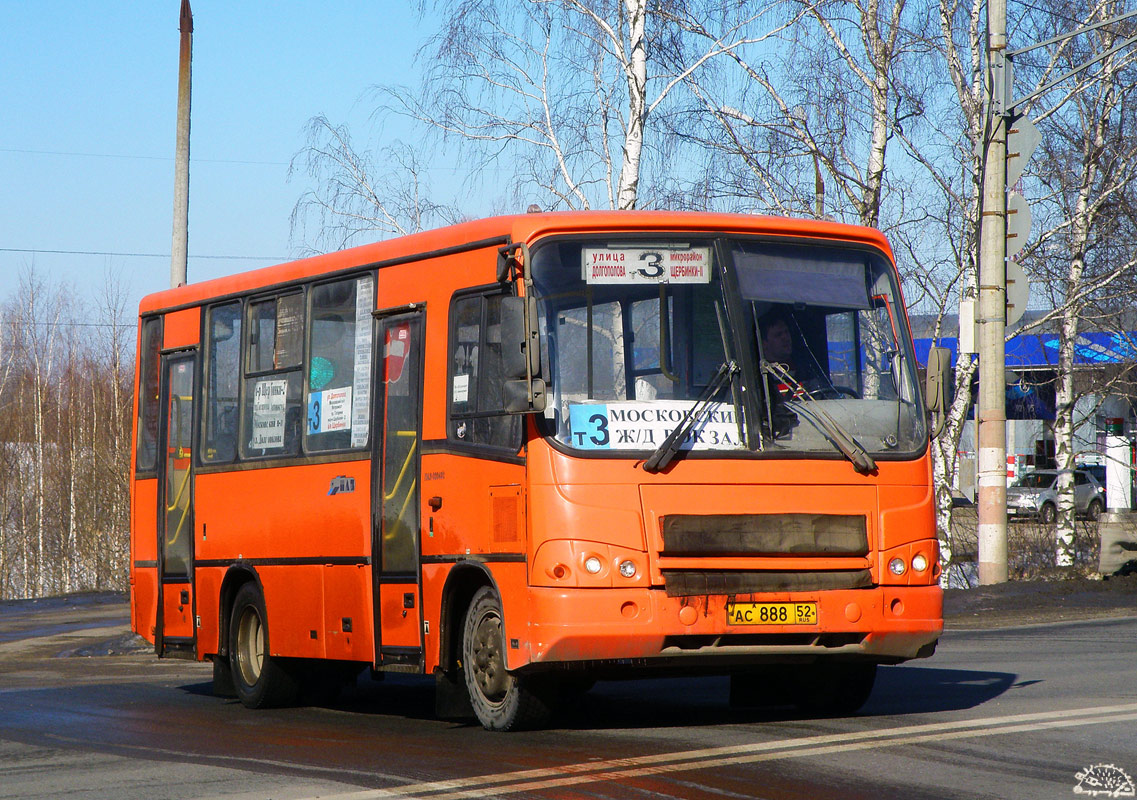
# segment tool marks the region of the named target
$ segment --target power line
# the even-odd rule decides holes
[[[20,248],[14,248],[0,247],[0,252],[42,254],[87,255],[124,257],[157,258],[169,259],[171,254],[75,250]],[[241,260],[282,262],[289,261],[289,257],[271,256],[215,255],[189,255],[190,259]]]
[[[76,157],[158,161],[169,162],[175,160],[171,157],[102,153],[79,152],[13,148],[0,148],[0,152],[37,155],[50,155]],[[288,162],[242,160],[226,159],[213,159],[191,158],[191,163],[207,163],[248,165],[289,166]]]
[[[137,327],[137,322],[115,323],[66,322],[64,321],[53,322],[41,321],[32,321],[27,323],[21,322],[20,325],[30,325],[38,327],[63,327],[74,328],[78,327],[101,328],[120,328],[125,329]]]

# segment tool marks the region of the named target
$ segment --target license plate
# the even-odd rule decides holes
[[[817,604],[812,602],[804,603],[731,603],[727,605],[727,620],[729,624],[738,625],[817,625]]]

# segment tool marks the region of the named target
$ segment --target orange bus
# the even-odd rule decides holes
[[[440,229],[157,293],[140,303],[132,485],[131,624],[162,656],[212,660],[215,689],[254,707],[293,703],[303,689],[352,679],[363,669],[434,675],[440,715],[475,715],[488,730],[540,725],[555,705],[604,677],[683,672],[729,673],[732,703],[788,702],[813,711],[848,712],[860,707],[871,692],[877,666],[931,655],[943,627],[926,409],[897,274],[887,241],[874,230],[814,221],[698,213],[590,212],[505,216]]]

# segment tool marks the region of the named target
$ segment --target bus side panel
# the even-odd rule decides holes
[[[440,623],[442,610],[442,594],[447,578],[452,568],[452,564],[423,564],[422,569],[422,619],[427,622],[424,628],[424,649],[423,660],[425,673],[430,674],[440,663],[441,627]],[[463,620],[457,620],[452,624],[461,626]]]
[[[166,314],[164,320],[164,329],[163,346],[166,350],[192,346],[199,342],[200,332],[200,307],[195,307],[172,312]]]
[[[361,563],[370,555],[369,464],[366,460],[268,469],[256,469],[217,473],[198,473],[196,477],[195,514],[201,534],[195,556],[200,560],[217,560],[303,558],[356,559]],[[354,479],[354,488],[346,492],[342,487],[352,484],[336,478]]]
[[[157,567],[135,568],[134,572],[132,591],[132,630],[151,643],[155,643],[156,629],[158,586]]]
[[[221,566],[204,567],[195,568],[194,585],[197,616],[201,623],[197,630],[198,657],[203,659],[208,655],[216,655],[219,651],[220,620],[219,611],[220,588],[228,567]]]
[[[325,566],[323,570],[324,618],[323,640],[325,657],[332,659],[373,662],[374,658],[371,594],[371,571],[363,565]],[[412,645],[418,646],[417,636]]]
[[[167,585],[163,595],[163,637],[193,638],[194,634],[192,585],[182,583],[174,585]]]
[[[158,481],[154,479],[134,481],[134,500],[131,511],[132,517],[132,629],[149,641],[154,642],[157,616],[157,501]]]
[[[523,666],[530,662],[531,649],[529,627],[531,613],[529,591],[527,583],[527,565],[523,563],[492,563],[491,569],[502,599],[504,628],[503,635],[507,668],[512,670]]]
[[[364,460],[290,467],[198,473],[196,478],[197,560],[216,563],[248,562],[257,570],[262,582],[274,656],[347,658],[370,661],[371,620],[368,560],[370,556],[369,463]],[[199,611],[203,624],[215,624],[220,578],[206,599],[199,591],[199,603],[209,603],[213,621]],[[212,630],[205,649],[214,648],[218,631]],[[352,635],[344,632],[344,618],[351,618]]]
[[[315,565],[258,566],[258,572],[263,590],[268,621],[270,655],[279,657],[320,658],[324,657],[324,644],[330,633],[324,629],[323,580],[323,566]]]
[[[521,558],[525,551],[524,531],[520,523],[521,488],[525,478],[524,466],[463,456],[434,454],[422,457],[422,470],[425,477],[423,494],[426,501],[433,497],[441,498],[442,502],[437,512],[424,507],[428,520],[422,544],[422,554],[426,556],[509,554]]]

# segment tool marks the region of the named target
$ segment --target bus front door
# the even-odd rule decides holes
[[[376,442],[374,480],[373,566],[375,609],[375,662],[380,668],[397,671],[421,671],[423,653],[423,633],[421,620],[420,543],[420,457],[421,453],[423,318],[421,310],[377,316],[376,339],[382,346],[376,397]]]
[[[160,575],[155,645],[158,656],[194,657],[195,633],[193,591],[193,494],[192,439],[195,380],[195,357],[193,353],[176,353],[162,358],[161,408],[159,452],[163,456],[159,459],[158,550]]]

